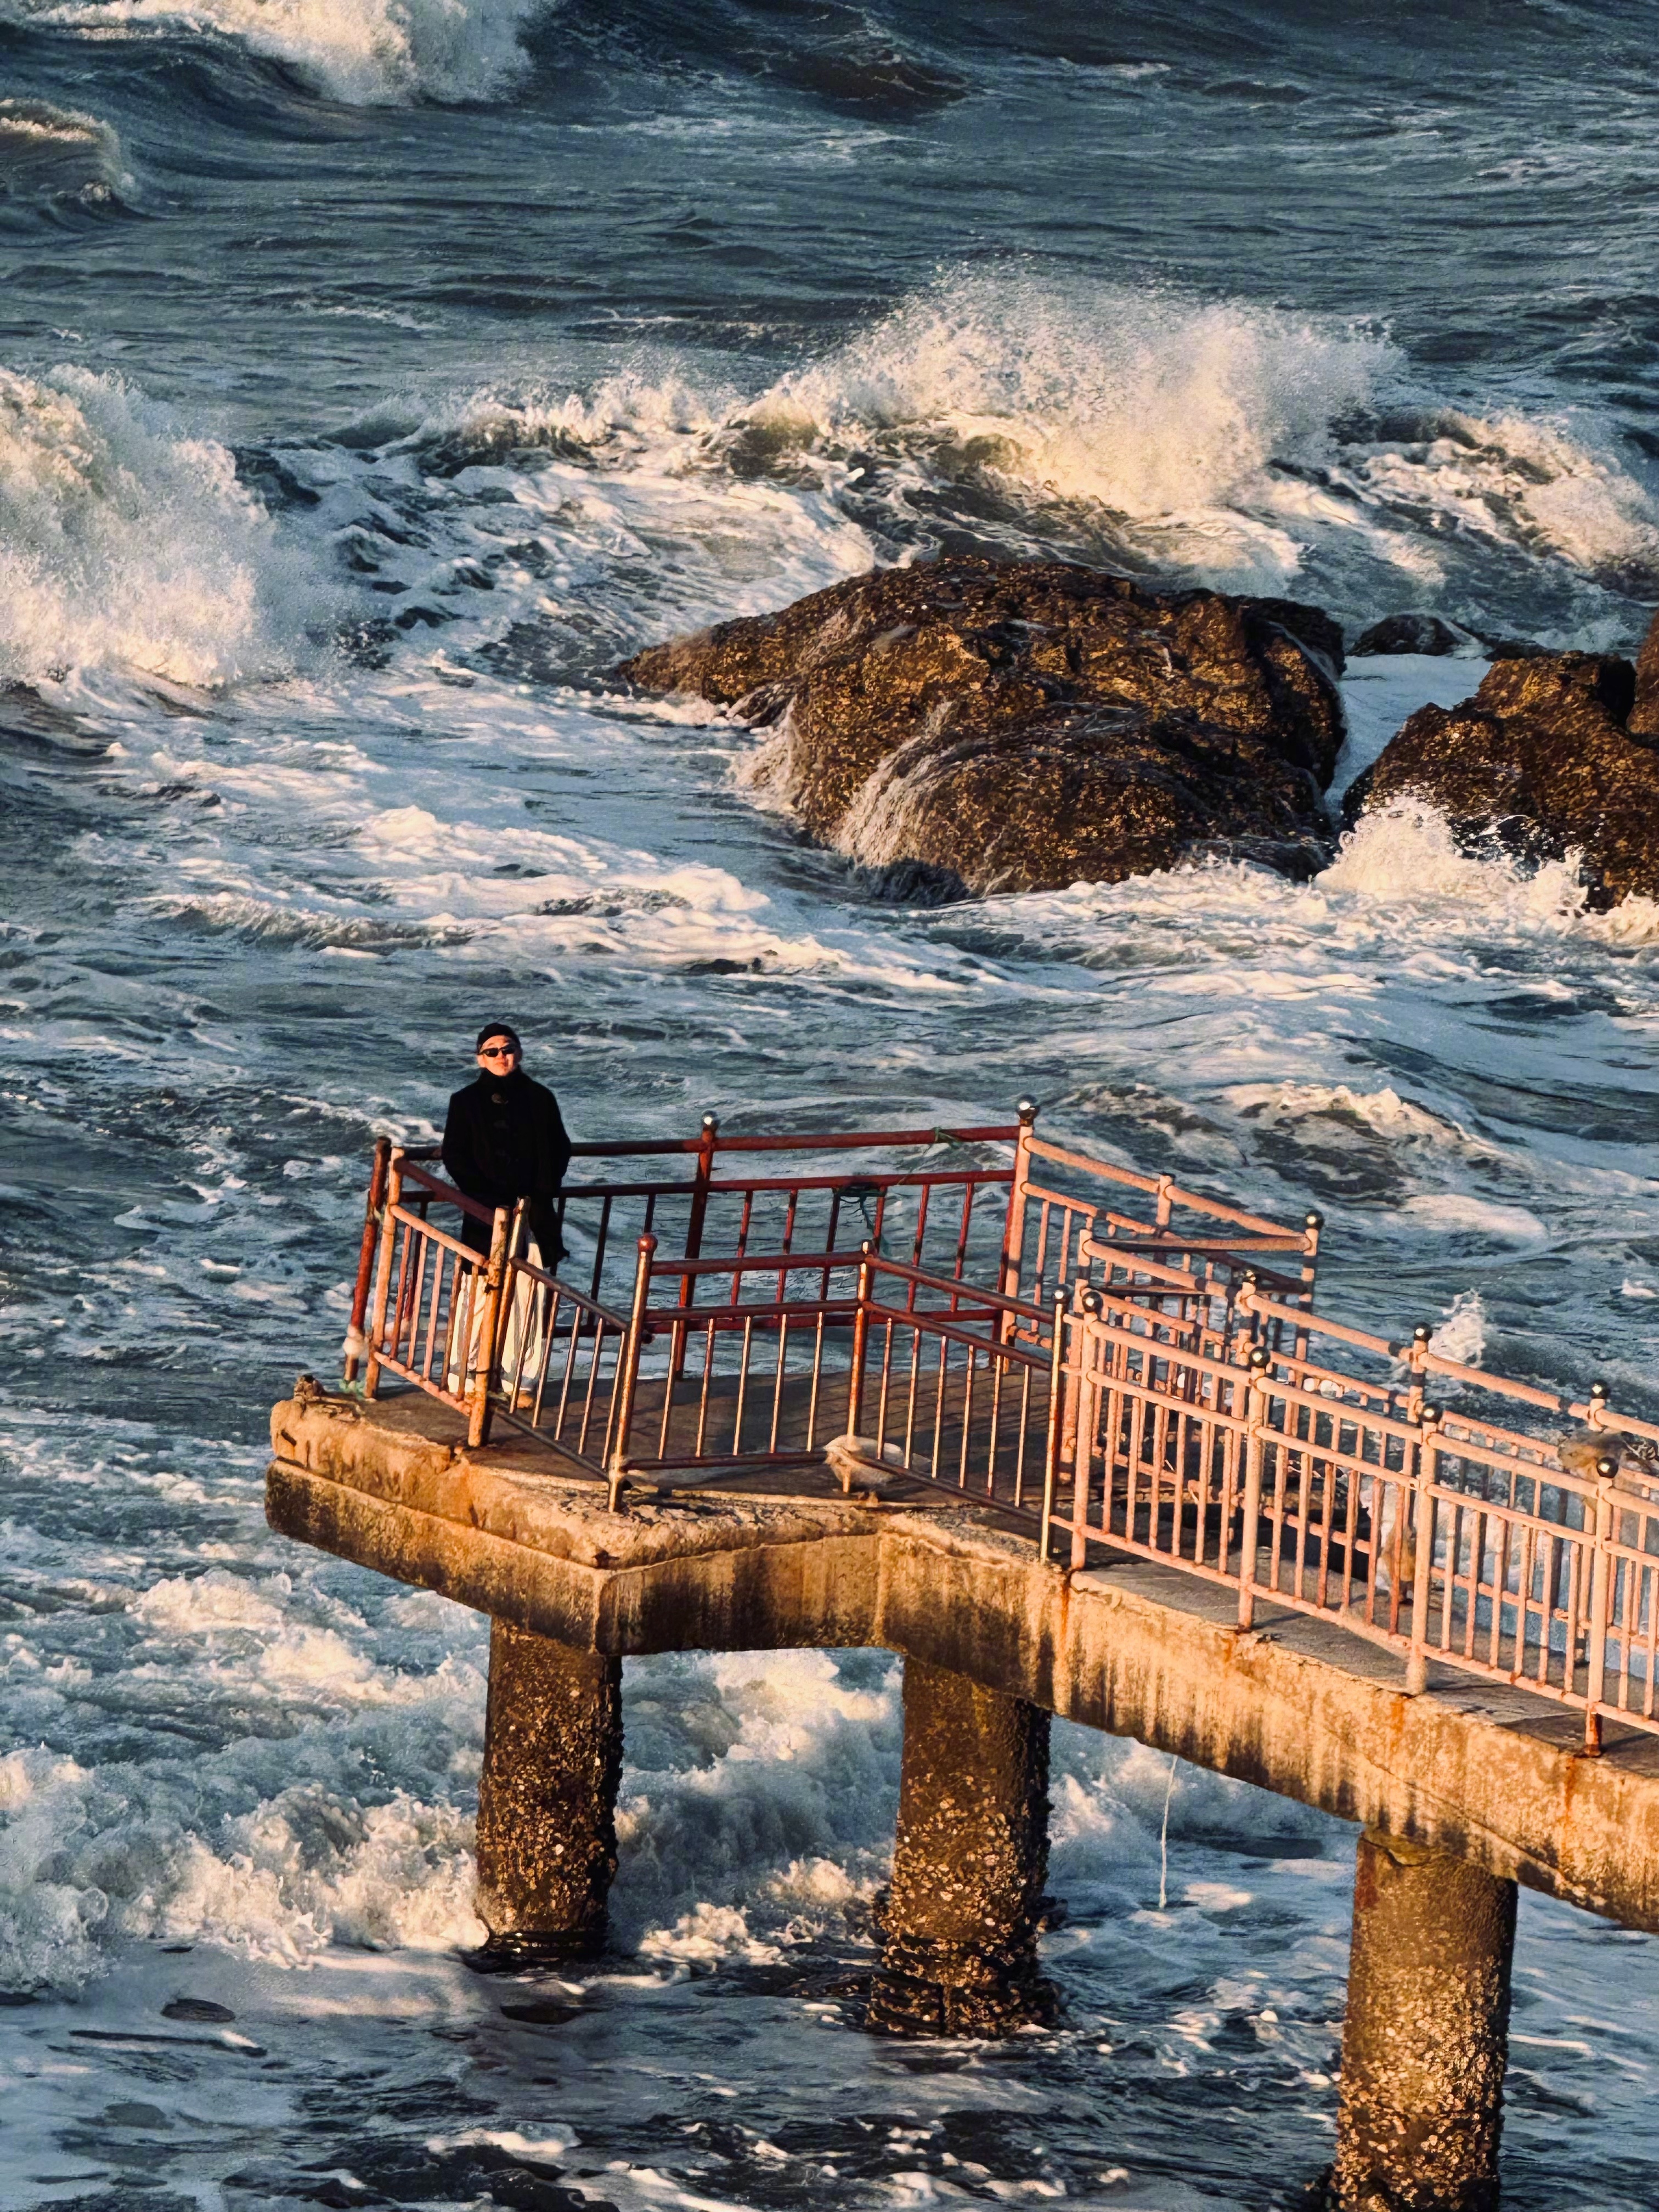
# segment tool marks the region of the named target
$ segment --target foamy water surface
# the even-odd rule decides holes
[[[878,14],[443,5],[89,6],[0,3],[0,833],[9,895],[0,933],[5,1729],[0,1740],[0,2204],[771,2206],[1065,2202],[1152,2208],[1290,2203],[1329,2154],[1353,1838],[1340,1823],[1116,1742],[1056,1729],[1053,1883],[1073,1917],[1046,1945],[1061,2024],[1000,2047],[873,2045],[852,2025],[896,1801],[898,1674],[884,1654],[685,1656],[631,1663],[613,1948],[591,1970],[497,1981],[465,1965],[487,1639],[478,1618],[273,1538],[261,1515],[264,1408],[340,1340],[371,1135],[433,1136],[479,1018],[515,1018],[581,1134],[806,1121],[982,1119],[1030,1090],[1058,1130],[1274,1212],[1325,1211],[1328,1302],[1395,1334],[1425,1319],[1454,1356],[1642,1401],[1659,1357],[1659,911],[1589,912],[1571,860],[1534,872],[1459,850],[1437,817],[1407,805],[1367,820],[1311,884],[1233,866],[924,910],[883,903],[750,793],[755,738],[702,708],[642,706],[608,678],[635,645],[944,546],[1065,554],[1156,577],[1316,599],[1350,626],[1420,606],[1480,635],[1629,647],[1658,593],[1646,118],[1634,11],[1510,10],[1503,97],[1448,64],[1475,16],[1437,9],[1407,40],[1188,9],[1108,33],[1093,15]],[[1507,2200],[1539,2211],[1650,2203],[1659,2032],[1650,1942],[1523,1899],[1507,2139]],[[1466,697],[1483,664],[1401,656],[1350,665],[1346,783],[1419,704]]]

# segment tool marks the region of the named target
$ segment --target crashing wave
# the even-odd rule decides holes
[[[1375,329],[1237,299],[1203,300],[1161,286],[1054,280],[1015,264],[948,274],[844,344],[747,392],[699,378],[670,356],[574,392],[568,386],[480,390],[399,435],[433,473],[558,460],[596,471],[771,483],[828,497],[869,533],[879,558],[914,557],[948,540],[1008,555],[1055,555],[1232,589],[1313,598],[1355,623],[1407,599],[1484,631],[1498,603],[1540,641],[1614,647],[1628,641],[1632,603],[1659,596],[1659,507],[1588,426],[1458,411],[1419,385],[1401,354]]]
[[[160,34],[233,40],[255,56],[273,62],[324,97],[353,106],[400,105],[423,99],[447,104],[494,100],[510,92],[529,68],[520,35],[538,9],[538,0],[0,0],[0,21],[85,33],[95,36]]]
[[[0,97],[0,198],[75,200],[89,208],[109,204],[131,187],[118,135],[111,125],[95,117],[41,100]]]
[[[232,454],[214,441],[181,434],[169,416],[114,377],[63,366],[31,378],[0,369],[0,681],[40,681],[81,666],[120,667],[187,684],[216,684],[276,671],[293,658],[315,589],[277,541],[270,517],[238,479]]]

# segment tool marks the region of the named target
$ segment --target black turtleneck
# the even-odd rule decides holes
[[[549,1266],[561,1255],[555,1201],[570,1157],[570,1145],[554,1093],[516,1068],[505,1077],[485,1072],[451,1097],[442,1145],[442,1163],[461,1192],[489,1207],[511,1206],[521,1198],[528,1199],[530,1227]],[[488,1250],[489,1237],[487,1224],[464,1215],[461,1232],[464,1241],[475,1249]]]

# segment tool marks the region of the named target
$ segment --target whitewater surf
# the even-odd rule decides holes
[[[1376,28],[1310,8],[1012,9],[521,6],[475,0],[92,6],[0,0],[0,1123],[4,1133],[0,1971],[5,2203],[796,2205],[1058,2201],[1152,2208],[1288,2203],[1328,2157],[1354,1839],[1344,1826],[1183,1767],[1169,1797],[1167,1902],[1158,1905],[1167,1759],[1057,1727],[1052,1883],[1072,1919],[1045,1942],[1061,2022],[1000,2047],[874,2045],[837,1990],[866,1971],[897,1782],[897,1674],[881,1653],[630,1662],[613,1952],[594,1969],[506,1990],[465,1967],[487,1642],[477,1617],[279,1543],[262,1521],[263,1411],[342,1337],[373,1135],[434,1141],[481,1018],[512,1017],[575,1132],[660,1137],[722,1122],[884,1127],[1002,1119],[1022,1093],[1101,1156],[1224,1188],[1271,1215],[1326,1212],[1321,1288],[1355,1320],[1555,1385],[1597,1372],[1634,1403],[1659,1359],[1659,915],[1638,902],[1593,914],[1574,866],[1474,856],[1421,807],[1369,817],[1309,884],[1232,865],[940,908],[894,906],[761,802],[745,775],[761,738],[703,706],[637,701],[611,672],[645,644],[940,549],[1094,561],[1139,579],[1315,600],[1348,629],[1418,607],[1492,640],[1630,652],[1659,598],[1649,24],[1635,7],[1407,7]],[[1541,2212],[1650,2202],[1659,2037],[1651,1942],[1524,1897],[1504,2149],[1508,2201]],[[1469,696],[1481,658],[1351,661],[1343,785],[1418,705]]]

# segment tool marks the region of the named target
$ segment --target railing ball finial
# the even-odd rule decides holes
[[[1431,1325],[1425,1323],[1419,1323],[1413,1330],[1413,1339],[1418,1344],[1427,1345],[1432,1337],[1433,1330]]]
[[[712,1135],[717,1133],[720,1126],[720,1116],[713,1111],[706,1111],[702,1117],[702,1127],[705,1132]]]
[[[1083,1291],[1080,1297],[1079,1303],[1085,1313],[1092,1317],[1097,1317],[1103,1309],[1103,1301],[1098,1290],[1091,1286]]]
[[[1016,1115],[1020,1123],[1028,1127],[1034,1122],[1039,1110],[1038,1103],[1029,1097],[1023,1097],[1016,1103]]]
[[[1605,1403],[1609,1396],[1609,1386],[1603,1379],[1592,1382],[1589,1390],[1590,1398],[1595,1401]]]
[[[1258,1374],[1270,1364],[1270,1356],[1265,1346],[1258,1346],[1253,1348],[1249,1356],[1249,1367]]]
[[[1602,1481],[1610,1481],[1615,1477],[1619,1470],[1619,1461],[1613,1456],[1603,1455],[1598,1458],[1595,1463],[1597,1475]]]
[[[1323,1227],[1323,1217],[1322,1212],[1317,1210],[1310,1209],[1304,1216],[1304,1225],[1310,1230],[1318,1230]]]

